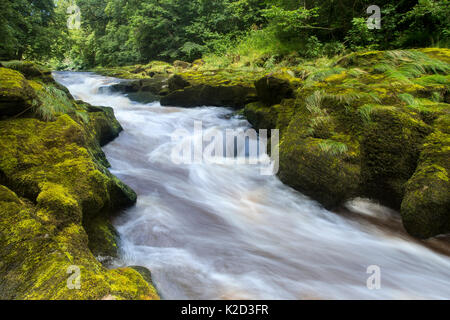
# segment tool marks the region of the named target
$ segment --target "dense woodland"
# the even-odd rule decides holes
[[[177,59],[191,61],[208,54],[218,56],[248,54],[250,50],[270,62],[292,54],[306,58],[313,58],[323,55],[330,56],[345,50],[409,48],[414,47],[448,47],[450,36],[450,0],[250,0],[52,0],[4,0],[0,17],[0,32],[2,36],[0,47],[0,60],[20,59],[37,60],[56,67],[81,69],[97,66],[127,65],[157,60],[172,61]],[[368,5],[379,5],[382,12],[382,29],[370,30],[366,27]],[[81,15],[81,28],[69,30],[66,23],[70,15],[66,9],[75,4],[80,7]]]
[[[346,299],[422,299],[449,298],[450,161],[450,0],[1,0],[0,32],[0,299],[113,300],[175,298],[211,299]],[[279,129],[279,143],[271,139],[269,151],[279,150],[278,181],[255,174],[261,163],[248,171],[228,158],[220,159],[218,167],[169,163],[171,146],[185,146],[188,140],[172,141],[175,133],[204,118],[208,133],[224,130],[240,131],[251,125],[255,130]],[[366,290],[365,265],[383,266],[383,290]],[[398,211],[399,215],[364,202],[360,210],[351,211],[347,201],[357,198],[368,199]],[[368,29],[368,6],[381,7],[381,29]],[[108,171],[110,158],[115,171],[139,188],[138,194]],[[128,132],[112,146],[107,157],[101,147],[118,137],[124,127]],[[82,283],[79,288],[68,286],[75,266]],[[51,70],[88,70],[92,73],[55,72]],[[199,106],[228,107],[193,110],[182,109]],[[121,212],[121,231],[112,223]],[[81,15],[79,27],[74,21],[78,8]],[[136,262],[144,266],[114,268]],[[116,77],[112,82],[98,75]],[[163,110],[159,106],[178,107]]]

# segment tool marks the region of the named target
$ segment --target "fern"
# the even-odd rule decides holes
[[[45,121],[53,121],[58,114],[64,114],[74,110],[71,102],[65,93],[55,87],[47,86],[38,91],[38,97],[41,103],[37,107],[35,111],[40,118]]]
[[[371,116],[372,113],[375,108],[375,105],[371,104],[367,104],[362,106],[358,109],[361,117],[365,123],[369,123],[372,121]]]
[[[324,93],[321,91],[315,91],[313,94],[306,98],[306,107],[311,114],[322,114],[322,110],[321,109],[322,105],[322,101],[324,97]]]
[[[399,94],[398,97],[401,101],[405,102],[407,105],[411,106],[415,106],[421,103],[417,100],[410,94],[406,93],[401,93],[403,94]]]
[[[344,154],[348,152],[348,148],[346,144],[332,140],[325,140],[318,145],[322,152],[324,152],[329,154],[333,156],[336,156]]]

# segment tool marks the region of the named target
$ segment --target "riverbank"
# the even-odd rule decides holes
[[[152,284],[147,282],[148,277],[131,268],[108,269],[98,261],[116,257],[118,253],[118,239],[110,220],[119,210],[133,205],[136,201],[136,193],[110,173],[108,169],[109,165],[101,147],[116,138],[122,130],[111,108],[95,107],[80,101],[75,101],[67,89],[55,82],[50,72],[27,62],[4,63],[0,70],[0,278],[0,299],[158,299],[158,295]]]
[[[243,109],[242,113],[256,129],[281,129],[279,176],[283,182],[318,201],[327,208],[335,208],[353,197],[367,197],[400,211],[404,226],[411,235],[420,238],[427,238],[450,232],[450,182],[448,177],[450,149],[449,123],[450,99],[450,50],[430,48],[417,50],[375,51],[356,53],[331,59],[324,58],[300,63],[296,61],[283,61],[269,71],[259,68],[248,68],[238,63],[223,69],[214,68],[201,59],[191,64],[178,62],[171,65],[162,63],[95,71],[109,75],[140,79],[152,76],[161,79],[161,87],[152,93],[158,96],[162,104],[189,107],[200,105],[220,105]]]

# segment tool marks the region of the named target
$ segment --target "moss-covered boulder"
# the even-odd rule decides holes
[[[251,103],[246,105],[243,111],[243,114],[256,130],[265,129],[269,130],[274,129],[279,129],[282,136],[292,119],[295,113],[296,109],[296,103],[294,99],[284,99],[280,104],[274,105],[269,108],[265,104],[261,102],[257,102]]]
[[[14,61],[10,61],[4,62],[5,68],[13,69],[19,72],[28,79],[33,79],[38,78],[40,79],[52,81],[51,72],[50,70],[29,61],[20,61],[16,60]]]
[[[289,80],[278,77],[272,74],[270,74],[260,79],[255,82],[255,88],[256,88],[259,101],[260,101],[268,106],[279,104],[283,99],[288,98],[293,98],[294,91],[289,81]]]
[[[113,109],[109,107],[102,107],[92,106],[88,104],[81,101],[77,101],[78,105],[81,106],[87,110],[89,115],[90,121],[89,123],[97,141],[103,146],[117,138],[123,129],[122,127],[115,117]]]
[[[449,115],[450,69],[450,49],[429,48],[429,49],[355,52],[335,60],[318,59],[292,68],[293,72],[289,73],[282,67],[256,82],[259,102],[246,105],[243,113],[255,128],[279,128],[281,133],[279,177],[286,183],[330,208],[341,204],[352,197],[359,196],[368,197],[400,210],[406,230],[416,237],[425,238],[449,232],[449,208],[450,196],[448,180],[449,170],[448,137],[450,125]],[[288,84],[294,89],[292,98],[285,99],[289,95]],[[283,80],[275,81],[270,85],[270,77]]]
[[[360,168],[358,164],[352,156],[352,151],[348,149],[347,145],[341,142],[308,137],[302,134],[302,123],[293,121],[287,129],[280,144],[280,167],[279,176],[282,181],[287,184],[318,201],[327,208],[333,208],[341,204],[345,199],[349,199],[357,195],[360,179]]]
[[[191,85],[189,81],[188,81],[180,75],[176,74],[175,73],[168,81],[168,87],[170,91],[182,90],[183,89]]]
[[[153,299],[158,297],[155,289],[149,285],[139,273],[132,269],[128,268],[113,270],[107,270],[93,257],[89,250],[86,250],[88,239],[82,227],[76,223],[72,223],[60,228],[54,228],[37,214],[40,210],[32,203],[19,197],[8,188],[0,185],[0,299],[101,299],[109,295],[113,296],[119,299]]]
[[[35,92],[26,79],[22,74],[14,70],[5,68],[0,68],[0,118],[5,117],[9,117],[19,115],[24,112],[31,110],[35,104],[36,94]]]
[[[246,105],[243,111],[243,114],[250,123],[256,130],[276,128],[278,116],[278,114],[275,108],[270,108],[266,107],[263,103],[259,102],[255,102]]]
[[[111,86],[105,87],[100,88],[100,91],[113,92],[119,92],[127,95],[131,100],[136,101],[142,103],[148,103],[153,102],[159,100],[161,91],[167,87],[168,77],[163,75],[155,75],[154,77],[137,80],[125,80]]]
[[[405,187],[405,195],[402,202],[401,211],[403,222],[406,229],[410,234],[420,238],[428,238],[438,234],[446,233],[450,233],[450,180],[449,176],[450,170],[450,134],[439,131],[436,131],[426,138],[420,157],[419,164],[413,176],[407,183]]]
[[[424,139],[431,131],[430,127],[419,118],[390,106],[382,106],[373,109],[371,113],[371,120],[364,128],[361,141],[361,161],[362,187],[365,195],[374,198],[391,207],[399,209],[401,204],[404,193],[404,186],[416,169],[421,147]]]
[[[184,61],[176,60],[175,62],[174,60],[173,66],[178,69],[187,69],[191,67],[192,65],[193,64]]]
[[[100,147],[118,135],[121,129],[110,108],[94,107],[74,100],[50,82],[45,84],[44,79],[27,80],[38,97],[35,113],[0,121],[0,299],[102,299],[106,297],[117,299],[158,299],[157,291],[138,272],[129,268],[108,270],[95,258],[104,255],[113,256],[117,254],[117,235],[108,220],[119,210],[134,204],[136,200],[136,194],[107,170],[109,165]],[[80,282],[75,281],[74,272],[80,274]]]
[[[137,65],[117,67],[108,68],[103,67],[99,67],[92,70],[93,71],[103,75],[108,76],[124,79],[145,79],[152,78],[159,75],[160,76],[168,77],[175,72],[176,68],[172,65],[166,62],[160,61],[152,61],[145,65]]]
[[[238,108],[243,108],[246,104],[257,101],[257,96],[255,87],[253,82],[258,75],[250,73],[242,74],[244,73],[224,70],[200,71],[191,70],[176,74],[169,81],[169,93],[161,98],[161,104],[167,106],[195,107],[198,106],[220,106]]]
[[[84,218],[83,222],[83,226],[88,236],[88,246],[94,256],[107,266],[114,259],[118,257],[119,253],[119,249],[118,244],[120,236],[113,226],[108,216],[101,216],[89,217],[89,216]]]

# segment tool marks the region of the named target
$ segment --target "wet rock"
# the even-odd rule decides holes
[[[141,84],[140,80],[124,80],[120,82],[120,83],[112,85],[108,87],[102,87],[101,90],[109,89],[110,92],[114,92],[123,93],[125,94],[133,92],[137,92],[140,90]]]
[[[124,80],[117,84],[111,86],[99,88],[101,92],[119,92],[127,95],[131,100],[142,103],[147,103],[159,100],[160,92],[164,91],[167,86],[168,77],[164,75],[156,75],[152,78],[148,78],[137,80]]]
[[[141,275],[147,282],[151,284],[152,282],[152,275],[150,270],[144,267],[140,266],[130,266],[130,268],[135,270],[141,274]]]
[[[398,52],[371,51],[352,53],[342,58],[327,69],[316,72],[309,70],[298,69],[293,75],[286,70],[282,75],[272,74],[256,81],[259,102],[247,105],[243,113],[256,129],[275,125],[280,131],[280,180],[318,201],[328,208],[332,208],[355,196],[367,197],[400,211],[405,229],[412,235],[419,238],[426,238],[450,232],[449,153],[449,127],[448,82],[444,78],[450,68],[450,49],[421,49]],[[421,75],[414,77],[401,71],[409,68],[413,64],[421,63],[424,67]],[[383,65],[390,65],[401,74],[393,75]],[[290,94],[288,83],[294,89],[295,99],[286,99]]]
[[[136,194],[107,170],[107,162],[100,145],[110,141],[122,129],[115,119],[112,109],[92,106],[74,101],[52,85],[47,85],[42,77],[29,82],[34,91],[45,91],[50,96],[42,96],[46,101],[37,100],[37,108],[54,108],[54,103],[68,103],[50,122],[31,117],[0,120],[0,210],[0,299],[98,299],[110,295],[122,299],[159,299],[156,290],[136,271],[130,268],[107,270],[95,258],[92,252],[110,255],[115,254],[116,241],[115,232],[108,219],[119,210],[136,203]],[[24,76],[16,71],[7,69],[0,70],[1,74],[14,84],[8,93],[10,98],[17,90],[24,90]],[[76,265],[82,273],[82,284],[80,290],[73,290],[67,286],[68,273]]]
[[[318,201],[327,208],[331,209],[336,207],[346,200],[356,196],[359,185],[360,179],[359,167],[357,163],[353,163],[349,157],[348,152],[334,153],[331,148],[327,148],[328,142],[322,139],[302,137],[301,133],[302,129],[295,123],[291,123],[283,137],[280,149],[280,169],[279,176],[282,181],[287,184]]]
[[[450,233],[450,180],[449,176],[450,168],[450,134],[443,132],[437,131],[427,137],[421,153],[418,167],[414,174],[405,186],[405,194],[401,206],[401,213],[404,226],[409,233],[419,238],[428,238],[440,234]]]
[[[181,76],[177,74],[173,75],[168,81],[168,87],[170,91],[174,91],[183,89],[191,85],[190,82],[185,79]]]
[[[119,246],[118,248],[119,235],[107,217],[100,216],[94,218],[86,217],[83,222],[83,226],[87,234],[88,234],[89,248],[95,257],[101,257],[102,261],[101,261],[104,265],[108,265],[113,259],[118,257]]]
[[[208,106],[220,106],[238,108],[242,107],[251,102],[257,101],[256,90],[252,87],[246,87],[241,85],[227,86],[216,86],[204,84],[200,84],[187,87],[181,90],[173,91],[161,99],[161,104],[164,106],[178,106],[185,107]]]
[[[389,106],[382,106],[371,112],[371,125],[366,127],[361,140],[361,171],[363,187],[362,189],[366,196],[377,199],[383,204],[399,210],[404,194],[404,186],[413,174],[416,169],[421,147],[424,139],[430,132],[430,128],[410,115],[406,113]]]

